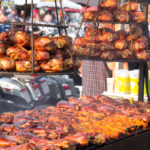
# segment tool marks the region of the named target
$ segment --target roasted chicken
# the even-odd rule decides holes
[[[141,23],[146,21],[146,18],[143,12],[132,12],[131,15],[131,20],[134,22]]]
[[[7,47],[5,42],[1,41],[0,42],[0,58],[5,56]]]
[[[58,59],[53,59],[47,62],[42,62],[41,66],[40,64],[42,70],[46,72],[59,72],[63,71],[63,61]]]
[[[31,61],[26,61],[28,60],[24,61],[16,61],[16,71],[21,72],[31,72],[32,70],[32,65]],[[40,67],[36,61],[34,63],[34,72],[38,72],[40,69]]]
[[[6,55],[11,58],[15,60],[28,60],[29,58],[29,53],[25,48],[18,46],[11,46],[13,47],[9,47],[6,51]]]
[[[137,39],[138,40],[132,41],[134,42],[130,44],[130,48],[134,51],[144,50],[148,48],[148,41],[146,37],[144,36]]]
[[[128,44],[126,40],[118,40],[116,41],[115,42],[115,48],[116,50],[120,50],[127,49],[128,48]]]
[[[129,15],[127,11],[126,10],[122,10],[116,9],[118,10],[113,11],[114,20],[118,22],[128,22],[129,20]]]
[[[30,37],[26,32],[22,31],[16,31],[18,32],[13,32],[9,34],[10,39],[13,43],[18,45],[24,47],[28,46],[30,43]]]
[[[147,58],[147,53],[144,49],[144,51],[138,51],[134,53],[136,59],[141,60],[146,60]]]
[[[40,50],[34,50],[34,59],[38,61],[43,61],[51,59],[50,58],[50,53],[48,51]],[[29,53],[29,57],[31,61],[32,59],[32,51],[27,52]]]
[[[103,10],[99,12],[98,15],[98,16],[97,20],[100,21],[113,21],[113,17],[112,13],[108,10]]]
[[[15,62],[12,58],[7,57],[4,57],[0,58],[0,68],[5,71],[14,71],[16,67],[16,63]]]
[[[84,14],[84,21],[92,21],[96,19],[96,15],[97,11],[93,11],[89,10],[90,11],[86,11]]]
[[[53,38],[54,42],[58,49],[69,48],[67,47],[72,46],[72,38],[68,36],[60,35],[62,36],[56,37]]]
[[[105,51],[101,53],[100,58],[106,60],[111,60],[115,59],[115,57],[114,53],[111,52],[113,51]]]
[[[129,5],[129,2],[124,3],[120,8],[122,9],[120,10],[124,10],[130,12],[128,11],[134,12],[138,10],[138,3],[136,2],[131,1]]]
[[[132,51],[128,49],[125,49],[121,51],[116,51],[116,53],[115,53],[117,57],[117,58],[126,59],[131,59],[132,57]]]
[[[101,8],[102,8],[105,9],[103,8],[107,9],[111,9],[112,10],[117,7],[117,1],[115,0],[107,0],[105,1],[101,3],[100,3],[98,7]]]
[[[48,37],[42,37],[38,38],[36,41],[35,39],[34,45],[34,49],[37,50],[44,50],[48,51],[53,52],[56,50],[56,46],[53,39]]]
[[[116,31],[116,32],[120,40],[126,39],[127,33],[125,30],[120,30]]]

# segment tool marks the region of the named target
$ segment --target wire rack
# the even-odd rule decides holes
[[[33,27],[42,26],[42,27],[57,28],[60,36],[61,34],[61,29],[64,29],[65,33],[65,35],[68,35],[67,30],[68,27],[65,22],[64,13],[62,5],[62,0],[53,0],[55,1],[56,19],[56,24],[54,25],[48,24],[34,23],[33,20],[33,15],[31,15],[31,22],[29,23],[26,22],[27,14],[27,0],[25,0],[24,9],[25,14],[23,22],[15,22],[9,21],[4,22],[0,21],[0,24],[9,24],[17,26],[23,26],[25,29],[25,26],[30,26],[31,28],[31,43],[32,57],[32,61],[31,66],[32,64],[32,70],[29,72],[25,72],[9,71],[10,72],[4,71],[0,71],[0,74],[7,74],[11,75],[18,74],[24,74],[31,75],[35,74],[40,75],[48,75],[46,74],[52,75],[50,74],[54,75],[57,74],[55,75],[61,74],[59,75],[66,74],[72,74],[76,72],[77,72],[74,62],[71,47],[71,45],[69,45],[69,41],[68,36],[65,37],[67,42],[69,46],[69,48],[68,48],[70,56],[73,62],[73,69],[69,71],[53,72],[45,72],[39,71],[41,72],[35,72],[34,69],[34,41],[33,37],[34,35],[33,31]],[[59,16],[58,9],[59,9],[57,5],[58,1],[60,4],[60,12],[61,10],[63,17],[62,15],[62,19],[61,17],[63,23],[60,24],[59,21]],[[31,0],[31,5],[30,3],[31,10],[31,14],[33,14],[34,7],[33,0]],[[0,7],[1,5],[2,0],[0,0]]]
[[[93,19],[93,21],[85,21],[83,16],[83,18],[78,31],[73,45],[75,44],[75,40],[76,40],[84,23],[88,23],[92,24],[93,28],[93,30],[91,34],[91,39],[90,46],[86,49],[89,49],[89,51],[87,55],[78,54],[79,58],[79,59],[84,60],[84,59],[87,60],[104,61],[109,61],[126,62],[145,62],[150,61],[150,59],[148,58],[145,60],[143,60],[139,59],[139,60],[134,57],[134,52],[132,48],[133,46],[133,41],[132,36],[133,32],[131,28],[132,24],[139,25],[140,25],[142,29],[145,36],[147,37],[148,41],[148,49],[150,48],[150,44],[149,46],[150,40],[148,26],[148,5],[150,2],[149,0],[136,0],[134,1],[140,3],[142,10],[144,10],[145,18],[146,16],[146,21],[141,23],[135,22],[131,20],[131,2],[135,0],[128,0],[129,4],[129,18],[130,18],[128,22],[109,21],[98,21],[98,12],[102,10],[97,11],[95,17],[97,19]],[[91,56],[92,49],[94,52],[95,48],[92,45],[92,44],[94,40],[94,33],[95,28],[99,28],[100,23],[101,24],[119,24],[123,25],[128,24],[129,26],[129,33],[131,37],[131,42],[130,40],[131,47],[130,49],[132,53],[132,57],[131,59],[127,59],[117,58],[111,60],[107,59],[103,59],[99,57],[94,56],[96,57]],[[89,3],[90,0],[87,0],[87,2],[85,11],[86,13]],[[99,0],[98,3],[99,4],[103,2],[105,0]],[[116,1],[119,2],[119,0]]]

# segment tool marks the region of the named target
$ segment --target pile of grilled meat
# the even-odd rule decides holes
[[[39,109],[23,111],[20,111],[15,114],[9,113],[4,113],[0,115],[0,150],[59,150],[63,148],[67,148],[75,144],[80,144],[80,146],[86,146],[90,143],[100,145],[111,139],[118,139],[120,135],[126,135],[130,134],[127,129],[134,130],[140,128],[146,128],[150,120],[150,107],[148,103],[140,102],[136,102],[130,106],[129,100],[122,99],[117,101],[108,97],[104,96],[95,96],[91,97],[87,96],[83,96],[79,99],[72,97],[67,101],[63,100],[57,103],[56,107],[52,106],[45,109],[37,110]]]
[[[113,31],[112,29],[106,28],[105,27],[98,29],[100,28],[94,28],[91,26],[86,28],[85,35],[84,37],[77,38],[73,47],[74,51],[79,55],[85,56],[89,56],[89,52],[91,57],[102,58],[100,59],[108,60],[123,59],[127,59],[127,60],[132,58],[132,52],[133,50],[134,59],[143,60],[145,60],[149,58],[150,50],[149,51],[148,41],[147,37],[143,35],[143,32],[140,26],[132,25],[130,31],[131,29],[132,34],[129,33],[131,32],[127,32],[124,30]],[[93,35],[93,40],[92,38]],[[132,38],[132,43],[131,41]],[[90,50],[91,47],[91,52]]]
[[[73,66],[73,60],[70,53],[69,48],[72,44],[72,38],[68,37],[69,36],[62,35],[58,37],[46,37],[48,36],[39,37],[38,35],[34,35],[33,38],[34,52],[32,53],[31,48],[32,43],[31,36],[26,33],[27,32],[21,31],[17,31],[15,32],[13,31],[9,33],[2,32],[0,35],[0,68],[4,71],[11,71],[26,72],[30,72],[32,69],[32,55],[33,53],[34,55],[34,71],[37,72],[41,71],[48,72],[59,72],[63,71],[72,70]]]
[[[108,28],[99,28],[91,26],[87,28],[85,32],[85,36],[80,38],[77,38],[74,47],[74,49],[77,54],[81,56],[87,56],[96,57],[105,60],[130,59],[132,58],[141,60],[145,60],[150,57],[149,56],[150,52],[148,49],[149,48],[148,43],[147,37],[144,36],[143,33],[142,29],[140,25],[131,25],[131,26],[128,31],[122,30],[116,31],[116,32]],[[146,18],[144,14],[139,8],[139,4],[136,2],[131,1],[131,3],[127,2],[120,6],[117,5],[117,0],[107,0],[97,5],[99,6],[97,10],[89,10],[84,13],[84,21],[91,21],[95,22],[97,21],[105,23],[106,22],[126,22],[126,23],[130,21],[134,22],[141,23],[146,21]]]
[[[84,15],[84,21],[98,21],[107,22],[111,21],[122,22],[129,22],[131,20],[133,22],[141,23],[146,21],[146,19],[145,15],[139,8],[139,4],[136,2],[131,1],[130,5],[129,2],[122,4],[124,5],[118,6],[117,4],[117,0],[106,0],[98,5],[98,10],[90,10],[85,12]],[[130,12],[130,16],[129,14]]]

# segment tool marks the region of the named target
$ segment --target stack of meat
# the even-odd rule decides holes
[[[84,15],[84,21],[92,21],[109,22],[113,21],[120,22],[129,22],[130,19],[133,22],[141,23],[146,21],[146,19],[144,13],[141,11],[139,11],[139,5],[137,2],[133,2],[131,1],[130,5],[129,2],[126,3],[121,6],[118,6],[117,4],[117,0],[106,0],[106,1],[99,4],[98,7],[98,11],[92,11],[90,10],[85,12]],[[131,12],[131,19],[129,13],[129,12]]]
[[[0,115],[0,149],[3,150],[59,150],[62,148],[67,148],[74,144],[78,143],[82,146],[86,146],[90,143],[100,145],[111,139],[118,139],[121,134],[129,135],[131,130],[132,131],[141,127],[146,128],[150,120],[150,108],[149,104],[142,102],[136,102],[130,106],[129,100],[119,100],[117,101],[107,97],[97,96],[91,97],[83,96],[79,99],[71,98],[67,101],[62,101],[58,102],[56,107],[49,107],[45,109],[41,110],[30,110],[17,112],[16,114],[9,113],[5,113]]]
[[[59,72],[63,71],[72,70],[73,66],[73,63],[69,49],[69,44],[71,47],[72,43],[72,39],[70,37],[62,35],[58,37],[49,37],[43,36],[45,37],[39,37],[38,35],[34,35],[33,43],[34,47],[34,52],[31,51],[32,40],[31,39],[31,35],[28,35],[26,32],[22,31],[17,31],[15,32],[11,32],[8,34],[4,32],[3,31],[0,35],[0,68],[5,71],[31,72],[32,68],[32,56],[34,53],[34,71],[37,72],[41,71],[48,72]]]
[[[133,25],[132,25],[130,31],[131,29],[131,33],[124,30],[114,31],[112,29],[106,28],[95,28],[91,26],[86,28],[85,35],[84,37],[77,38],[73,47],[74,51],[79,55],[83,56],[87,56],[90,54],[91,57],[95,57],[107,60],[126,59],[128,59],[127,60],[132,58],[132,51],[134,59],[138,59],[145,60],[150,57],[149,56],[150,51],[148,49],[148,41],[146,37],[143,34],[141,27]]]

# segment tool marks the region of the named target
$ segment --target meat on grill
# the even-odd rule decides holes
[[[29,55],[28,51],[24,48],[19,46],[11,46],[13,47],[9,47],[6,51],[6,55],[11,58],[15,60],[28,60],[29,59]]]
[[[143,12],[132,12],[131,15],[131,20],[134,22],[141,23],[146,21],[146,18]]]
[[[58,59],[53,59],[47,62],[42,62],[41,66],[40,64],[42,70],[46,72],[58,72],[63,71],[63,61]]]
[[[95,18],[96,16],[97,11],[93,11],[89,10],[90,11],[86,11],[84,14],[84,21],[94,21],[92,20],[97,19]]]
[[[31,61],[23,60],[25,61],[16,61],[16,71],[21,72],[31,72],[32,70],[32,65]],[[34,72],[38,72],[40,69],[40,67],[36,61],[34,63]]]
[[[128,22],[129,20],[129,15],[127,11],[126,10],[122,10],[116,9],[118,10],[113,11],[114,20],[120,22]]]
[[[111,9],[112,10],[117,7],[117,1],[115,0],[107,0],[103,2],[98,5],[99,8],[107,9]]]
[[[131,49],[134,51],[144,50],[148,48],[148,41],[146,37],[144,36],[137,39],[138,40],[133,41],[133,44],[130,44]]]
[[[116,41],[115,42],[115,47],[118,51],[119,50],[127,49],[128,45],[128,44],[126,40],[118,40]]]
[[[28,46],[30,43],[30,37],[26,32],[22,31],[16,31],[18,32],[13,32],[9,34],[9,37],[10,39],[13,43],[18,45],[24,47]]]
[[[42,61],[49,60],[50,59],[50,55],[48,51],[40,50],[34,50],[34,59],[38,61]],[[32,60],[32,51],[27,52],[29,53],[30,60]]]
[[[98,16],[97,20],[100,21],[113,21],[113,17],[112,13],[108,10],[103,10],[99,12],[98,15]]]
[[[34,49],[37,50],[44,50],[52,52],[54,52],[56,48],[56,46],[53,39],[45,36],[46,37],[41,37],[36,40],[35,39],[34,45]]]
[[[131,9],[131,12],[134,12],[138,10],[138,3],[136,2],[131,1],[129,5],[129,2],[124,3],[120,8],[122,9],[120,10],[125,10],[129,12]]]
[[[5,71],[14,71],[16,67],[15,65],[15,61],[11,58],[7,57],[4,57],[0,58],[0,68]]]

